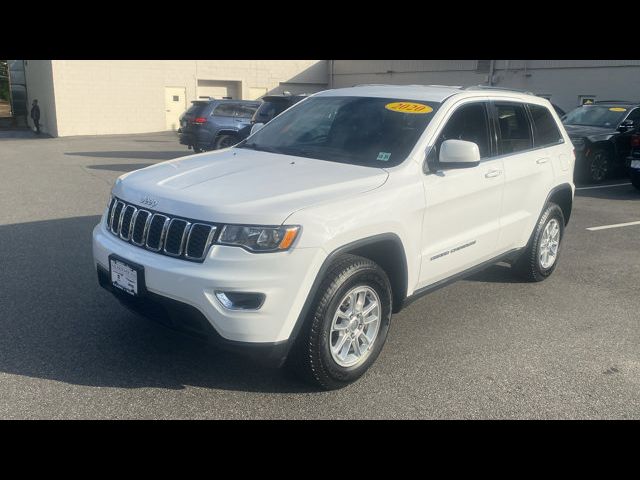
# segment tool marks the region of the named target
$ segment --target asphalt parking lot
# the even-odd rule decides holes
[[[129,312],[98,285],[92,262],[91,232],[107,202],[112,183],[122,173],[189,153],[171,133],[138,135],[64,138],[0,138],[0,349],[0,419],[45,418],[217,418],[232,419],[311,418],[386,419],[447,418],[640,418],[640,225],[591,231],[586,228],[640,221],[640,194],[624,178],[612,180],[613,187],[578,190],[558,269],[549,280],[538,284],[521,283],[501,264],[424,297],[394,317],[388,342],[375,365],[359,382],[337,392],[316,392],[284,375],[173,332]]]

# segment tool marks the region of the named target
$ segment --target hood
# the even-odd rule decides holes
[[[144,196],[158,203],[152,208],[157,211],[193,219],[213,222],[276,225],[282,224],[289,215],[298,210],[325,202],[355,195],[377,188],[386,181],[388,174],[383,168],[366,167],[244,149],[233,148],[224,150],[185,157],[161,163],[123,175],[117,180],[113,190],[115,196],[139,206]]]
[[[570,138],[587,138],[591,139],[596,138],[598,139],[607,138],[617,133],[617,131],[615,128],[603,127],[580,125],[563,125],[566,131]]]

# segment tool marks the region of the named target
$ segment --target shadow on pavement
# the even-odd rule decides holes
[[[82,152],[66,152],[64,155],[102,158],[121,158],[132,159],[155,160],[168,160],[193,154],[193,152],[186,149],[179,151],[150,151],[146,150],[138,151],[104,151]]]
[[[10,374],[54,380],[72,384],[105,387],[182,389],[185,385],[239,391],[288,393],[312,391],[305,385],[291,379],[281,370],[264,368],[256,362],[219,350],[201,341],[174,332],[129,312],[110,294],[98,286],[91,250],[91,231],[100,219],[99,215],[71,218],[0,226],[0,278],[3,286],[0,290],[0,371]]]
[[[89,165],[85,168],[100,170],[105,170],[123,172],[129,172],[144,168],[156,164],[154,163],[150,163],[138,164],[135,163],[131,164],[109,164],[93,165]]]
[[[526,283],[526,281],[521,279],[514,273],[509,265],[503,264],[496,264],[470,276],[465,278],[465,280],[477,282],[502,283]]]
[[[585,197],[612,200],[640,200],[640,190],[636,189],[633,185],[629,184],[629,185],[607,187],[603,185],[602,188],[591,188],[590,186],[583,190],[576,190],[576,197]],[[621,179],[613,185],[629,183],[630,179]]]

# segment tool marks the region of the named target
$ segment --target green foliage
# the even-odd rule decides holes
[[[0,79],[0,100],[4,100],[8,101],[9,99],[9,86],[8,81],[4,80],[5,79]]]

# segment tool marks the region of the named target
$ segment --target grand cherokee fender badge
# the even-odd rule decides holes
[[[476,240],[475,240],[473,241],[472,241],[456,247],[450,250],[443,252],[431,257],[429,261],[432,261],[458,251],[476,244]]]
[[[158,200],[156,200],[148,196],[146,196],[141,198],[141,202],[140,203],[151,208],[153,208],[158,204]]]

